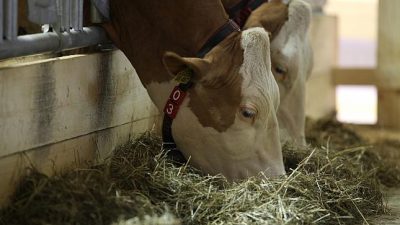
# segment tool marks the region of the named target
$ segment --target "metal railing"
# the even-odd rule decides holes
[[[83,27],[83,6],[84,0],[27,0],[28,12],[27,18],[31,22],[42,26],[43,33],[18,36],[18,0],[0,0],[0,60],[13,57],[49,52],[57,52],[68,49],[84,47],[94,45],[101,43],[108,42],[105,32],[99,27]],[[92,18],[98,18],[96,8],[91,6]]]
[[[18,1],[16,0],[0,0],[0,15],[3,15],[2,21],[0,21],[0,33],[2,37],[6,40],[14,40],[17,36],[18,28],[17,19],[18,5]],[[3,41],[1,40],[0,40],[1,43]]]

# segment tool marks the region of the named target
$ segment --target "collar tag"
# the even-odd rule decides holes
[[[181,84],[188,84],[192,78],[193,74],[193,70],[189,68],[185,68],[185,69],[177,73],[177,74],[174,79],[177,82]]]

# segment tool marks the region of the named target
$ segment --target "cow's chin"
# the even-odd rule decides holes
[[[180,114],[174,121],[172,128],[174,139],[184,155],[188,159],[190,164],[202,171],[203,173],[212,175],[221,174],[225,176],[228,180],[238,180],[257,175],[261,173],[268,177],[273,177],[285,174],[279,137],[278,125],[275,118],[273,118],[276,125],[267,127],[262,126],[258,129],[243,122],[238,119],[236,119],[234,124],[224,132],[220,132],[210,127],[203,127],[195,116],[188,108],[184,107],[180,112]],[[268,139],[274,141],[267,141]]]

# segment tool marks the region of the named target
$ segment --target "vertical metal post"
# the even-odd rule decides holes
[[[83,25],[83,0],[71,0],[71,16],[70,21],[72,28],[76,31],[82,31]]]
[[[4,16],[3,1],[4,0],[0,0],[0,43],[4,42],[3,41],[4,35],[3,37],[3,32]]]
[[[102,22],[102,18],[100,13],[97,9],[94,3],[93,4],[94,0],[92,0],[91,3],[90,11],[91,17],[91,22],[94,23],[98,23]]]
[[[18,0],[4,0],[4,6],[3,10],[4,14],[4,28],[3,26],[5,39],[9,40],[13,40],[16,39],[18,32],[18,25],[17,21],[18,17]]]
[[[84,14],[83,10],[84,4],[84,0],[78,0],[78,29],[79,31],[83,31],[83,19],[84,15],[82,14]]]
[[[79,14],[78,4],[78,0],[71,0],[71,12],[70,21],[71,27],[75,30],[77,30],[78,26],[78,21],[79,17],[78,12]]]
[[[56,33],[61,32],[62,32],[61,27],[62,27],[62,23],[61,23],[63,11],[62,8],[62,0],[56,0],[56,4],[57,18],[56,22],[55,22],[52,24],[51,25]]]
[[[62,6],[61,4],[62,9],[61,24],[61,32],[65,32],[65,31],[69,32],[70,30],[71,25],[70,24],[71,4],[71,0],[62,0]]]

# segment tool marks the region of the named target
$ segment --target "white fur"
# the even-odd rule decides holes
[[[234,124],[222,133],[210,127],[204,127],[199,123],[198,119],[187,106],[191,96],[186,97],[178,115],[173,124],[173,130],[175,139],[186,157],[191,157],[191,163],[205,172],[210,174],[223,173],[227,178],[234,179],[255,175],[260,172],[264,172],[267,176],[274,176],[284,174],[284,170],[279,135],[276,113],[279,103],[279,93],[277,85],[272,75],[269,53],[269,42],[268,35],[263,28],[253,28],[242,32],[241,44],[244,51],[244,61],[240,69],[240,73],[243,78],[242,93],[242,104],[247,104],[256,105],[259,115],[254,125],[244,121],[237,114]],[[195,132],[199,135],[188,136],[188,132]]]
[[[244,61],[240,71],[243,77],[244,82],[243,83],[242,92],[250,96],[257,96],[265,101],[264,102],[263,107],[268,107],[261,109],[268,115],[277,111],[279,104],[279,89],[271,71],[270,49],[268,33],[262,28],[250,28],[250,29],[243,31],[241,44],[244,51]],[[260,76],[261,73],[265,76]]]
[[[305,144],[304,132],[305,114],[305,91],[306,81],[310,73],[312,65],[312,51],[308,35],[308,30],[310,23],[311,13],[311,9],[308,4],[301,0],[291,0],[289,7],[289,16],[288,20],[283,26],[278,34],[271,44],[271,50],[274,63],[274,66],[285,67],[288,72],[287,77],[285,81],[278,81],[280,94],[281,98],[280,107],[278,111],[278,119],[281,130],[280,134],[283,141],[297,142],[299,144]]]
[[[261,28],[253,28],[242,32],[241,45],[244,51],[244,60],[239,72],[243,79],[241,103],[255,105],[259,114],[253,124],[243,120],[238,112],[233,125],[222,133],[211,127],[204,127],[188,105],[190,101],[190,94],[186,97],[172,125],[172,133],[177,144],[187,158],[191,158],[190,163],[206,173],[211,174],[221,173],[229,179],[236,179],[256,175],[260,172],[264,172],[268,176],[280,175],[285,173],[283,163],[276,112],[279,104],[279,93],[277,85],[272,75],[269,51],[269,41],[267,33]],[[153,100],[161,111],[173,87],[173,83],[152,83],[146,87]],[[197,89],[203,88],[200,84],[193,87]],[[220,115],[214,115],[219,119]]]

